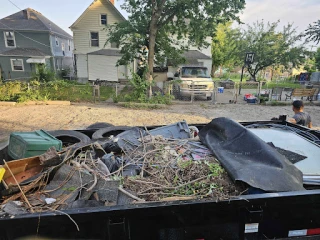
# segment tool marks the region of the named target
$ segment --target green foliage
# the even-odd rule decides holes
[[[89,102],[93,101],[92,92],[92,86],[88,84],[79,85],[76,82],[63,80],[57,80],[45,83],[41,83],[35,80],[28,83],[16,81],[14,82],[8,82],[4,84],[0,85],[0,101],[12,101],[23,102],[31,100],[32,101],[60,100],[65,100],[75,102],[84,101]],[[101,100],[107,100],[115,93],[112,87],[101,86],[100,89]]]
[[[155,84],[147,81],[146,82],[145,76],[147,69],[145,69],[141,76],[135,72],[131,71],[131,79],[129,79],[129,85],[124,88],[121,94],[117,96],[113,95],[113,100],[115,103],[122,102],[134,102],[138,103],[159,104],[170,104],[174,97],[170,95],[163,95],[159,92],[155,92],[153,96],[149,99],[146,94],[150,87],[151,87]],[[131,107],[129,103],[126,107]]]
[[[316,70],[316,62],[314,58],[310,58],[308,59],[307,59],[305,63],[304,70],[308,72],[315,72]]]
[[[215,28],[218,24],[233,20],[240,21],[236,15],[245,7],[245,0],[227,0],[223,1],[217,0],[176,0],[170,1],[166,0],[160,1],[138,0],[125,0],[122,8],[127,11],[129,15],[128,20],[108,27],[108,42],[115,42],[121,46],[121,52],[123,55],[117,64],[127,64],[139,56],[139,51],[143,46],[147,46],[149,50],[148,57],[149,72],[153,73],[154,59],[159,63],[164,62],[165,58],[182,61],[180,53],[191,46],[204,47],[208,46],[207,37],[213,36],[215,32]]]
[[[224,66],[229,65],[233,62],[234,58],[234,54],[235,42],[234,42],[232,37],[234,30],[231,29],[231,22],[229,22],[225,24],[219,24],[214,38],[212,40],[212,70],[211,74],[213,78],[215,72],[219,66]]]
[[[13,81],[15,82],[8,82],[0,86],[0,94],[1,92],[0,99],[2,101],[11,101],[24,102],[30,100],[47,100],[49,95],[41,94],[39,89],[38,88],[40,84],[38,81],[31,81],[29,84],[25,82]]]
[[[3,101],[15,101],[17,94],[21,93],[22,91],[26,90],[27,86],[26,85],[22,83],[17,81],[12,81],[14,82],[7,82],[4,84],[0,85],[0,100]]]
[[[320,41],[320,20],[317,21],[312,24],[314,25],[310,24],[309,24],[308,28],[305,30],[305,34],[307,37],[307,41],[313,41],[317,43],[317,45]]]
[[[44,64],[37,64],[36,67],[36,71],[37,72],[33,73],[33,78],[40,82],[47,82],[55,80],[55,73]]]
[[[314,56],[315,64],[315,66],[316,70],[320,71],[320,48],[317,48],[317,50]]]
[[[214,163],[206,161],[204,162],[209,168],[210,172],[209,176],[213,177],[217,177],[221,175],[223,172],[224,174],[224,170],[218,163]]]
[[[238,33],[233,35],[237,46],[235,52],[238,57],[237,64],[242,66],[246,52],[254,52],[255,54],[254,60],[257,64],[255,70],[252,65],[248,66],[248,71],[255,80],[258,72],[270,66],[276,66],[283,65],[286,70],[301,65],[305,59],[305,49],[302,44],[298,45],[298,44],[302,36],[297,34],[295,29],[292,24],[285,25],[282,31],[277,31],[279,23],[279,21],[265,24],[263,20],[262,22],[257,22],[252,25],[247,25],[247,29],[238,29]]]

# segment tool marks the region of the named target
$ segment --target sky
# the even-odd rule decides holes
[[[280,20],[280,26],[287,24],[289,22],[294,24],[298,32],[302,32],[307,28],[309,24],[314,22],[320,19],[319,12],[320,14],[320,0],[246,0],[246,8],[240,16],[241,21],[246,24],[250,24],[258,20],[265,19],[263,20],[272,22]],[[40,12],[49,19],[54,22],[66,31],[72,34],[69,28],[84,11],[91,4],[93,0],[57,0],[53,1],[43,0],[0,0],[0,19],[20,10],[9,1],[11,1],[20,8],[23,9],[30,7]],[[120,9],[120,6],[124,0],[116,0],[116,6],[126,18],[127,13]]]

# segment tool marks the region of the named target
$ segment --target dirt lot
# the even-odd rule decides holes
[[[69,106],[46,106],[42,105],[36,106],[0,106],[0,141],[5,140],[12,131],[30,131],[38,129],[54,130],[55,129],[80,129],[96,122],[108,122],[117,125],[153,125],[168,124],[183,120],[185,120],[189,123],[205,123],[214,118],[221,117],[228,117],[238,121],[264,120],[268,120],[275,116],[286,115],[292,116],[291,106],[286,106],[276,107],[270,106],[248,105],[231,104],[221,105],[214,105],[206,103],[202,103],[175,105],[170,106],[166,109],[156,110],[137,110],[122,108],[112,104],[105,103],[101,104],[76,104]],[[311,114],[313,125],[320,128],[320,106],[306,106],[305,111]]]

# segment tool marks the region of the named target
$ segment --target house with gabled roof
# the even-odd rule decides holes
[[[32,77],[33,73],[37,71],[38,64],[45,64],[54,71],[57,72],[66,69],[70,69],[71,73],[73,72],[73,40],[72,36],[44,16],[39,12],[30,8],[28,8],[1,19],[0,20],[0,73],[2,79],[7,80],[12,80],[27,79]]]
[[[93,81],[98,79],[103,81],[116,82],[126,79],[130,72],[130,67],[133,68],[133,64],[128,66],[123,65],[121,66],[116,66],[118,61],[121,57],[119,46],[113,43],[106,43],[107,37],[107,33],[106,29],[107,25],[111,25],[126,20],[123,16],[117,9],[114,4],[115,4],[114,0],[94,0],[91,4],[72,25],[70,28],[73,32],[75,47],[74,52],[78,81],[82,82]]]

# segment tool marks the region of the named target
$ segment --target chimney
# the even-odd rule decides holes
[[[29,9],[25,9],[24,11],[23,9],[23,15],[25,19],[29,20],[30,18],[30,14]]]
[[[115,4],[115,0],[110,0],[110,1],[114,6]]]

